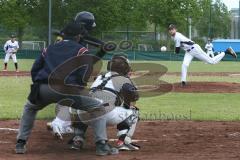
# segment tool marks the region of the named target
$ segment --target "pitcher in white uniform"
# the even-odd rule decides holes
[[[206,51],[207,55],[213,58],[214,56],[214,48],[212,42],[211,44],[211,39],[208,39],[208,41],[206,45],[205,46]]]
[[[196,58],[200,60],[209,64],[216,64],[220,62],[226,54],[228,54],[235,58],[237,58],[237,56],[235,52],[231,47],[227,48],[225,52],[221,52],[217,55],[213,57],[209,57],[202,49],[199,45],[195,43],[191,40],[183,35],[181,33],[177,32],[177,29],[175,25],[172,24],[168,26],[169,34],[170,34],[175,43],[175,53],[179,54],[181,48],[182,49],[185,51],[185,55],[183,60],[181,78],[181,85],[184,86],[186,85],[187,75],[187,71],[188,67],[193,59],[194,58]]]
[[[6,54],[5,56],[4,63],[4,70],[2,71],[7,71],[7,65],[10,58],[12,58],[15,66],[16,72],[18,72],[18,66],[16,54],[19,48],[19,45],[17,40],[16,42],[16,37],[15,35],[11,35],[11,39],[6,42],[4,46],[4,50]]]

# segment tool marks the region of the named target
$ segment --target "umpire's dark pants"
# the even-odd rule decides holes
[[[36,104],[33,104],[29,101],[25,104],[23,113],[20,125],[19,132],[17,136],[17,139],[28,140],[28,138],[30,134],[33,127],[37,112],[42,109],[48,105],[52,103],[58,103],[62,101],[66,101],[71,102],[71,105],[67,105],[79,109],[86,110],[89,108],[96,108],[102,105],[102,101],[92,98],[91,97],[86,95],[82,96],[66,95],[59,93],[49,88],[48,84],[41,84],[39,87],[39,92],[38,96],[39,98]]]

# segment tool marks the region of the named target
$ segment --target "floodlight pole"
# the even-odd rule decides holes
[[[189,27],[188,25],[189,29],[189,38],[192,39],[192,18],[190,16],[188,19]]]
[[[238,26],[237,30],[238,34],[238,39],[240,39],[240,0],[239,1],[239,11],[238,15],[239,13],[238,18]]]
[[[210,3],[209,8],[210,6],[209,11],[209,28],[208,37],[211,38],[212,38],[212,0],[210,0]]]
[[[52,0],[49,0],[49,12],[48,17],[49,15],[48,20],[49,18],[48,27],[48,44],[49,46],[51,44],[52,36],[51,32],[52,28]]]

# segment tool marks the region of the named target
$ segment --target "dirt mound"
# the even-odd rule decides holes
[[[6,129],[7,127],[14,128],[18,128],[18,123],[15,121],[1,121],[1,127],[6,130],[0,129],[0,159],[19,160],[29,159],[33,160],[40,159],[50,160],[55,159],[66,159],[70,160],[75,159],[82,159],[95,160],[97,159],[112,160],[116,159],[121,160],[184,160],[193,160],[197,159],[200,160],[213,159],[224,160],[239,159],[240,127],[240,123],[236,122],[203,122],[181,121],[158,121],[140,122],[135,135],[134,139],[147,140],[138,142],[142,147],[140,151],[134,152],[120,152],[120,155],[115,156],[99,157],[95,156],[95,148],[93,144],[93,140],[91,134],[91,129],[87,135],[87,141],[86,145],[82,151],[75,151],[69,150],[67,145],[66,145],[68,137],[64,136],[64,141],[57,140],[46,130],[45,125],[46,121],[37,121],[34,129],[28,143],[28,152],[24,155],[18,155],[14,154],[16,131],[11,131]],[[109,138],[116,138],[116,129],[110,126],[109,131]]]
[[[240,76],[240,72],[189,72],[188,75],[191,76]],[[172,75],[179,76],[182,74],[179,72],[169,72],[165,74],[168,75]]]
[[[162,81],[159,86],[150,85],[146,85],[138,86],[145,92],[149,92],[153,91],[153,93],[149,95],[155,94],[154,95],[160,94],[156,92],[161,92],[161,94],[163,94],[169,92],[177,92],[198,93],[240,93],[240,83],[219,82],[188,82],[187,86],[183,87],[178,83],[170,84]],[[189,73],[190,75],[195,76],[239,76],[240,78],[240,73],[227,72],[217,73],[219,72],[213,73],[203,72],[200,72],[196,73]],[[30,72],[26,71],[14,72],[16,71],[0,71],[0,76],[30,76]],[[152,76],[145,72],[139,72],[135,73],[131,73],[133,74],[131,76],[136,78],[137,77],[145,75],[146,76]],[[167,73],[167,75],[176,75],[181,74],[177,72],[173,72],[171,73]]]
[[[188,76],[240,76],[240,72],[190,72],[189,71]],[[168,73],[162,72],[151,72],[143,71],[139,71],[137,72],[132,72],[131,75],[133,78],[143,76],[149,76],[162,75],[179,76],[181,75],[181,72],[166,72]]]
[[[191,76],[239,76],[240,78],[240,72],[189,72],[188,75]],[[137,77],[144,76],[142,75],[147,76],[164,75],[170,75],[179,76],[182,74],[179,72],[169,72],[165,73],[157,72],[152,72],[150,73],[146,72],[142,71],[144,72],[133,72],[131,73],[131,77],[135,78]],[[22,71],[18,72],[12,71],[0,71],[0,76],[30,76],[30,72],[28,71]]]
[[[188,82],[186,86],[182,87],[179,83],[177,84],[178,83],[173,84],[173,87],[172,92],[180,92],[197,93],[240,93],[240,83],[236,83],[220,82]]]
[[[168,84],[170,83],[163,83],[157,86],[155,85],[144,85],[138,86],[139,90],[143,92],[143,93],[147,92],[150,96],[150,93],[160,94],[162,94],[170,92],[176,92],[195,93],[240,93],[240,83],[219,82],[218,82],[188,82],[186,86],[182,87],[180,83]]]

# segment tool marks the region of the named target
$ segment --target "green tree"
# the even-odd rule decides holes
[[[198,1],[196,0],[159,0],[161,1],[153,0],[147,0],[145,1],[146,9],[146,14],[148,15],[150,23],[152,23],[160,27],[163,27],[166,32],[167,25],[172,24],[172,23],[177,25],[180,30],[183,29],[187,32],[187,28],[188,18],[192,18],[193,22],[193,24],[196,23],[196,18],[197,20],[199,16],[198,16],[200,11],[198,7]]]
[[[204,36],[205,37],[209,36],[210,38],[214,38],[218,37],[225,38],[229,37],[230,33],[230,31],[229,33],[231,23],[230,14],[227,9],[226,5],[219,0],[216,0],[214,4],[211,3],[211,0],[200,0],[200,3],[199,8],[200,6],[202,11],[201,13],[201,17],[198,22],[196,26],[196,30],[197,29],[200,36]]]
[[[69,19],[73,17],[77,12],[85,10],[92,12],[95,16],[97,25],[95,32],[97,34],[101,33],[102,31],[106,31],[113,30],[118,27],[123,28],[138,28],[145,27],[146,25],[146,19],[143,17],[144,15],[142,11],[141,4],[141,0],[120,0],[122,1],[116,0],[66,0],[68,13],[67,15],[67,19]]]
[[[0,3],[0,12],[1,12],[0,16],[0,20],[1,24],[4,28],[6,30],[17,33],[18,38],[19,38],[20,45],[21,47],[22,38],[24,34],[24,30],[27,25],[28,25],[31,18],[31,13],[29,9],[34,6],[30,3],[35,1],[21,0],[23,1],[15,0],[1,0]]]

